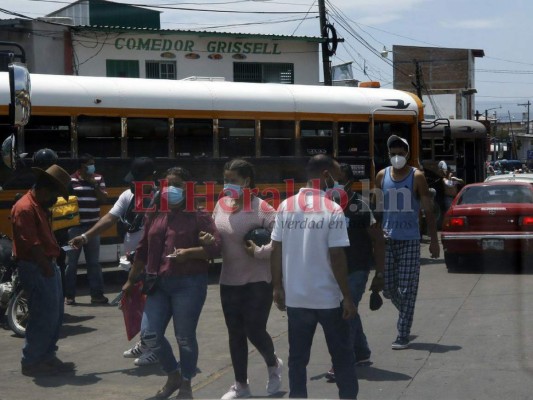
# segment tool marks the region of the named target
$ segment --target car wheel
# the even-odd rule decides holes
[[[453,254],[445,252],[444,254],[444,258],[446,266],[448,270],[448,272],[453,272],[458,270],[460,265],[460,256],[457,254]]]

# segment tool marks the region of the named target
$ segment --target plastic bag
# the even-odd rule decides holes
[[[142,294],[142,282],[139,282],[134,285],[129,295],[127,296],[122,296],[120,303],[124,318],[125,326],[128,340],[130,340],[140,332],[142,318],[146,297],[146,296]]]

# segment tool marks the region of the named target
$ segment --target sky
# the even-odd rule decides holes
[[[528,107],[517,104],[524,104],[533,99],[533,30],[530,25],[533,8],[533,0],[510,0],[506,1],[478,0],[325,0],[328,20],[346,42],[339,44],[336,55],[332,57],[332,65],[353,62],[354,78],[360,80],[379,80],[383,87],[392,87],[392,68],[390,64],[391,54],[388,62],[380,54],[384,47],[391,50],[393,45],[479,49],[484,50],[485,58],[475,58],[475,107],[482,113],[489,108],[489,114],[507,115],[510,111],[514,116],[526,111]],[[145,6],[162,12],[161,23],[163,29],[208,30],[229,32],[316,36],[320,35],[317,0],[115,0],[118,2]],[[1,0],[0,9],[18,13],[31,18],[38,18],[70,4],[70,0]],[[0,11],[0,18],[14,18],[10,14]],[[533,119],[533,106],[529,110]]]

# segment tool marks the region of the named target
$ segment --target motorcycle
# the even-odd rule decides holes
[[[17,267],[12,257],[12,246],[11,239],[5,235],[0,234],[0,316],[7,312],[7,321],[10,328],[18,337],[25,337],[25,330],[29,315],[28,302],[17,272]]]

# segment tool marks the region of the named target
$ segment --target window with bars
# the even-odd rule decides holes
[[[237,62],[233,64],[234,76],[234,82],[272,83],[294,84],[294,64],[290,63],[257,63]]]
[[[176,79],[176,61],[146,61],[146,78],[151,79]]]

